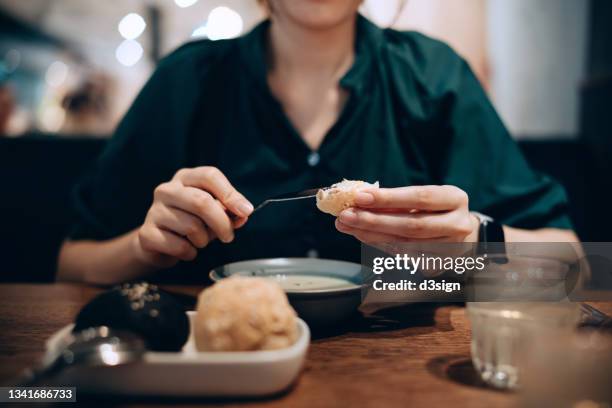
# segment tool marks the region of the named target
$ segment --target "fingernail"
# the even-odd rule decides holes
[[[338,219],[335,224],[336,228],[341,231],[344,231],[348,229],[348,226],[340,221]]]
[[[251,214],[254,208],[253,205],[248,202],[244,201],[237,204],[237,208],[241,214],[241,215],[246,217],[247,216]]]
[[[371,193],[359,192],[355,194],[355,200],[356,204],[361,205],[366,205],[373,204],[375,200],[373,195]]]
[[[227,236],[223,241],[225,243],[231,243],[234,239],[234,234],[231,234]]]
[[[339,218],[340,222],[344,223],[345,224],[353,224],[357,221],[357,216],[354,211],[350,210],[345,210],[340,213]]]

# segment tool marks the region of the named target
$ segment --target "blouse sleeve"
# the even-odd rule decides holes
[[[436,182],[458,186],[470,195],[470,209],[489,215],[505,225],[528,229],[548,227],[571,229],[572,225],[568,215],[568,201],[563,187],[548,177],[533,170],[529,165],[502,122],[481,85],[466,62],[445,44],[411,31],[401,37],[404,47],[402,55],[411,65],[412,89],[420,93],[420,109],[429,119],[431,127],[429,135],[423,143],[431,156],[432,170]]]
[[[515,142],[511,137],[478,81],[465,61],[456,56],[451,75],[447,75],[448,81],[448,91],[444,96],[441,111],[447,125],[450,143],[442,169],[444,183],[456,185],[469,192],[471,209],[490,215],[503,224],[516,227],[530,229],[549,227],[571,229],[572,225],[568,215],[568,201],[563,187],[548,177],[531,169]]]
[[[130,109],[120,123],[114,135],[101,155],[84,176],[73,192],[73,204],[75,212],[75,221],[69,237],[74,240],[83,239],[102,240],[111,238],[127,232],[141,225],[152,202],[153,191],[157,185],[172,178],[173,174],[185,164],[185,153],[189,131],[188,126],[192,111],[189,107],[197,106],[197,96],[194,84],[197,79],[194,64],[185,58],[185,52],[179,50],[163,61],[139,94]]]

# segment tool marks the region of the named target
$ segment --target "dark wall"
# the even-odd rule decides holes
[[[39,136],[16,139],[0,139],[0,183],[3,192],[0,202],[0,256],[1,262],[0,281],[48,281],[53,279],[56,262],[57,251],[68,230],[72,214],[69,204],[70,190],[81,174],[95,159],[105,144],[104,140],[66,139]],[[610,219],[603,216],[610,200],[610,189],[604,186],[609,183],[596,168],[588,149],[582,143],[575,141],[554,141],[522,142],[521,147],[534,167],[551,175],[565,185],[571,200],[571,214],[577,230],[584,241],[609,241]]]
[[[0,203],[0,257],[1,261],[0,281],[13,280],[25,280],[46,281],[53,280],[57,251],[70,223],[71,215],[69,197],[72,186],[84,170],[98,155],[105,142],[100,140],[63,140],[55,138],[37,138],[0,139],[0,183],[3,191]]]
[[[595,77],[609,76],[612,72],[612,24],[612,2],[608,0],[591,0],[590,15],[590,32],[589,51],[587,69],[590,77],[597,78]]]
[[[518,144],[533,168],[548,175],[563,185],[567,192],[570,202],[570,214],[576,231],[583,241],[606,241],[610,235],[609,228],[612,222],[600,220],[598,215],[607,204],[605,197],[610,197],[610,189],[603,188],[606,184],[610,186],[610,181],[606,179],[593,159],[592,151],[583,143],[575,140],[546,140],[542,141],[523,141]]]
[[[591,22],[589,29],[589,43],[587,67],[587,73],[581,90],[582,102],[581,129],[586,143],[593,153],[602,171],[612,173],[612,164],[609,159],[612,155],[612,121],[610,121],[610,103],[612,96],[612,1],[606,0],[591,0],[590,16]]]

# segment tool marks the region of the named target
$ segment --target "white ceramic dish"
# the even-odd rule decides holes
[[[290,302],[300,317],[313,326],[327,326],[340,323],[356,312],[362,301],[363,272],[362,265],[355,263],[341,261],[310,258],[271,258],[237,262],[228,264],[214,269],[209,274],[211,280],[216,281],[235,275],[270,278],[280,283],[284,288]],[[283,285],[296,277],[305,278],[300,286]],[[312,277],[314,281],[309,282],[308,277]]]
[[[271,395],[282,391],[291,385],[299,375],[305,359],[310,340],[310,330],[304,321],[298,318],[299,334],[298,340],[290,347],[278,350],[243,352],[198,352],[195,348],[194,340],[192,334],[181,352],[146,352],[142,362],[124,366],[96,368],[72,368],[64,371],[53,383],[74,386],[81,392],[120,395],[201,397],[238,397]],[[68,325],[57,332],[46,342],[46,349],[50,353],[57,349],[63,337],[70,333],[74,325]],[[196,312],[188,312],[191,321]]]

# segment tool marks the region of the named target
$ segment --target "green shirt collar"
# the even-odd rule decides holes
[[[359,14],[356,23],[355,60],[351,68],[340,80],[341,86],[359,95],[366,90],[369,83],[369,75],[375,59],[383,40],[383,31],[364,17]],[[249,33],[241,38],[241,50],[244,67],[258,84],[268,89],[267,81],[266,38],[271,20],[265,20],[259,24]]]

